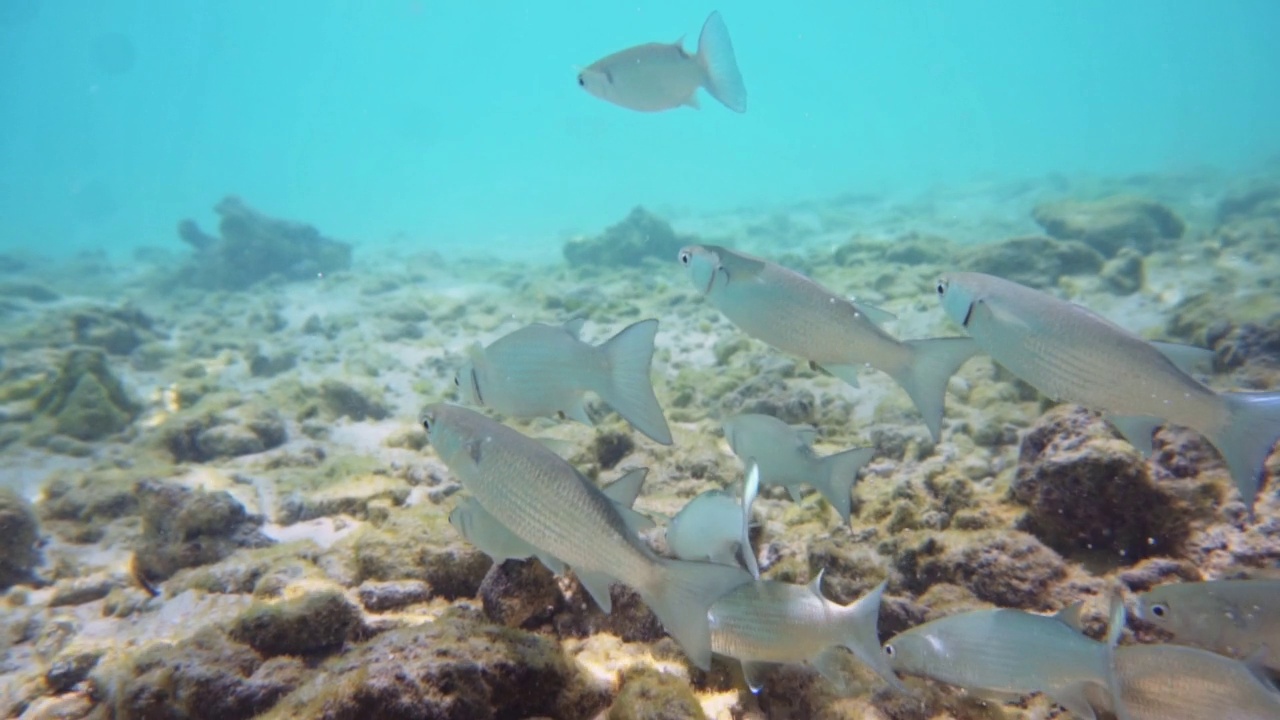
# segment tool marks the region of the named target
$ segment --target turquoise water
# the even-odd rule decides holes
[[[704,96],[703,109],[641,115],[601,102],[575,87],[575,68],[628,45],[684,36],[691,51],[710,6],[673,2],[609,3],[247,1],[0,1],[0,251],[106,249],[123,255],[139,245],[177,248],[174,224],[183,217],[209,222],[213,203],[230,192],[276,216],[303,219],[352,242],[450,250],[474,244],[553,254],[567,232],[595,232],[639,202],[672,212],[705,212],[855,192],[911,193],[941,183],[1063,174],[1125,174],[1212,165],[1233,170],[1272,157],[1280,148],[1280,54],[1274,39],[1280,4],[1263,0],[1230,2],[1082,1],[720,3],[750,94],[748,113],[738,116]]]

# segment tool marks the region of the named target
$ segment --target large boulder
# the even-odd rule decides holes
[[[1091,246],[1107,257],[1113,256],[1123,247],[1131,247],[1145,253],[1154,248],[1159,241],[1180,239],[1186,230],[1184,221],[1168,207],[1153,200],[1124,196],[1113,196],[1097,200],[1062,200],[1044,203],[1033,209],[1033,219],[1052,237],[1063,240],[1079,240]]]
[[[570,240],[563,248],[564,256],[570,265],[633,266],[650,257],[663,261],[674,262],[681,247],[696,242],[695,238],[678,236],[669,223],[641,207],[635,207],[624,220],[608,228],[600,236]]]

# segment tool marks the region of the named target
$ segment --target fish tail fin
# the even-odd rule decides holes
[[[704,86],[711,95],[731,110],[741,113],[746,111],[747,93],[737,62],[727,27],[718,11],[713,11],[704,23],[698,42],[697,59],[704,71]]]
[[[906,391],[921,414],[934,440],[939,441],[944,410],[946,388],[950,378],[967,360],[980,350],[970,337],[947,337],[907,341],[903,343],[912,349],[910,363],[893,375],[898,384]]]
[[[849,523],[851,512],[851,492],[860,471],[872,458],[875,452],[874,448],[853,448],[820,459],[821,475],[813,481],[814,485],[839,513],[845,524]]]
[[[1266,459],[1280,436],[1280,392],[1259,393],[1221,393],[1228,410],[1227,426],[1210,438],[1222,454],[1241,497],[1252,515],[1256,497],[1264,481]]]
[[[840,636],[839,643],[851,652],[865,665],[874,671],[894,689],[906,694],[911,693],[891,667],[881,647],[878,628],[878,623],[883,593],[887,585],[887,580],[877,586],[872,591],[841,610]]]
[[[695,665],[703,670],[710,668],[711,640],[708,613],[712,604],[737,587],[753,580],[750,574],[740,568],[708,563],[665,559],[659,559],[661,571],[647,588],[637,588],[645,602],[663,624],[667,632],[679,643]]]
[[[667,445],[672,443],[671,432],[654,392],[650,379],[651,366],[658,323],[655,318],[635,323],[625,328],[600,347],[606,359],[608,374],[596,392],[634,427],[657,442]]]

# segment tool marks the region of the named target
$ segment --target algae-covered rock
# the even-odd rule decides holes
[[[231,641],[219,631],[208,629],[175,644],[161,643],[144,650],[130,661],[122,663],[100,663],[91,676],[95,695],[109,701],[116,718],[181,718],[193,720],[240,720],[254,717],[269,709],[281,698],[303,682],[308,671],[298,659],[278,658],[265,661],[248,646]]]
[[[372,612],[384,612],[427,601],[431,596],[431,588],[425,581],[403,580],[390,582],[368,581],[361,584],[356,590],[357,597],[364,608]]]
[[[696,238],[677,236],[670,224],[641,207],[635,207],[624,220],[608,228],[598,237],[574,239],[568,242],[562,250],[569,265],[634,266],[649,257],[673,262],[681,247],[696,242]]]
[[[553,573],[540,562],[533,560],[508,560],[502,563],[494,563],[486,574],[479,588],[479,593],[486,617],[493,622],[510,627],[521,627],[533,629],[549,621],[565,604],[563,594]]]
[[[129,306],[118,308],[95,308],[78,311],[71,318],[74,341],[80,345],[98,347],[113,355],[128,355],[145,342],[159,336],[155,329],[153,320],[140,310]]]
[[[1226,321],[1208,329],[1207,336],[1210,346],[1215,352],[1217,366],[1223,370],[1233,370],[1252,364],[1273,368],[1280,368],[1280,313],[1264,321],[1237,323]]]
[[[1041,417],[1023,438],[1016,477],[1011,487],[1011,496],[1028,508],[1018,525],[1064,554],[1092,552],[1110,554],[1119,562],[1127,565],[1148,556],[1176,554],[1190,535],[1191,506],[1174,492],[1174,482],[1155,483],[1141,454],[1129,443],[1116,437],[1109,426],[1095,415],[1075,406],[1058,406]]]
[[[1185,223],[1173,210],[1158,202],[1146,199],[1124,196],[1113,196],[1104,199],[1088,201],[1066,200],[1044,203],[1033,209],[1033,219],[1051,236],[1058,239],[1083,241],[1108,257],[1115,255],[1123,247],[1128,246],[1145,253],[1154,248],[1158,241],[1180,239],[1185,231]]]
[[[241,613],[231,624],[228,633],[232,639],[250,646],[265,656],[289,655],[300,656],[319,654],[338,649],[349,639],[357,634],[363,625],[359,611],[342,593],[332,589],[310,592],[287,600],[271,602],[258,601]]]
[[[837,265],[846,267],[888,262],[910,265],[946,265],[953,261],[956,253],[955,244],[947,238],[934,235],[924,235],[912,232],[890,240],[885,240],[856,236],[833,250],[832,259]]]
[[[637,666],[624,672],[621,688],[615,701],[608,711],[607,720],[704,720],[706,715],[686,679],[644,666]]]
[[[36,399],[36,411],[53,419],[54,430],[80,440],[95,440],[119,432],[128,426],[137,415],[138,407],[125,391],[122,384],[109,370],[105,354],[99,349],[77,348],[67,353],[55,374],[45,385]]]
[[[356,421],[362,421],[367,419],[380,420],[389,417],[391,413],[377,391],[358,389],[342,381],[330,378],[322,381],[319,388],[319,399],[325,415],[330,419],[346,417]]]
[[[451,613],[429,624],[385,632],[323,665],[316,679],[280,702],[269,717],[332,720],[351,718],[379,718],[383,720],[418,720],[424,718],[465,718],[479,720],[542,717],[590,717],[604,705],[603,698],[585,688],[575,668],[568,663],[557,640],[518,630],[487,625]]]
[[[39,539],[39,526],[32,508],[24,499],[8,488],[0,486],[0,590],[30,579],[32,571],[40,558],[37,543]]]
[[[183,220],[178,227],[179,237],[196,251],[194,257],[174,275],[174,282],[206,288],[238,290],[247,288],[273,275],[290,280],[309,280],[323,274],[346,270],[351,266],[351,245],[322,236],[314,226],[269,217],[255,210],[236,197],[230,195],[213,208],[220,216],[219,237],[215,238],[203,232],[193,220]]]
[[[362,528],[340,546],[350,550],[358,582],[371,581],[423,580],[430,586],[433,597],[443,597],[450,600],[462,597],[474,597],[492,561],[468,543],[452,539],[453,531],[448,525],[447,516],[432,508],[419,506],[411,509],[392,512],[388,518],[377,527],[369,526]]]
[[[1145,282],[1145,275],[1144,256],[1139,252],[1131,248],[1122,248],[1115,257],[1106,262],[1099,273],[1103,286],[1113,293],[1119,295],[1130,295],[1142,289]]]
[[[150,580],[164,580],[180,569],[216,562],[242,547],[256,547],[271,543],[256,530],[261,524],[262,518],[248,516],[243,506],[229,494],[223,491],[213,493],[155,481],[141,481],[135,491],[140,500],[143,523],[142,539],[136,551],[138,573]]]
[[[1096,274],[1103,266],[1104,258],[1097,250],[1079,241],[1061,240],[1040,236],[1027,236],[969,247],[961,256],[960,265],[964,270],[990,274],[1033,287],[1047,288],[1055,286],[1063,275]]]

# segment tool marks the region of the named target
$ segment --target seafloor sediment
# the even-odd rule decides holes
[[[563,263],[540,265],[506,259],[500,247],[472,259],[392,249],[349,251],[306,226],[275,221],[236,201],[218,239],[184,224],[195,259],[162,248],[127,262],[91,255],[55,262],[33,254],[0,257],[0,716],[31,718],[528,718],[1044,718],[1050,702],[988,703],[921,681],[915,698],[897,696],[849,657],[850,685],[836,689],[808,666],[778,668],[753,696],[730,661],[695,670],[632,591],[615,584],[613,614],[603,615],[571,576],[557,578],[534,560],[495,565],[461,539],[446,521],[460,487],[430,448],[415,416],[425,402],[456,399],[453,375],[467,348],[527,324],[586,317],[585,339],[600,341],[639,318],[660,319],[653,383],[676,436],[673,447],[654,445],[598,402],[589,406],[595,428],[551,419],[508,422],[527,433],[570,441],[573,462],[591,478],[612,479],[631,467],[651,468],[637,508],[663,521],[698,493],[739,481],[743,467],[725,443],[718,422],[734,412],[763,412],[820,429],[819,452],[870,444],[878,453],[856,486],[849,526],[813,491],[795,503],[778,487],[758,499],[753,539],[765,578],[804,584],[823,569],[825,595],[846,604],[888,579],[880,637],[958,610],[997,606],[1049,612],[1083,599],[1091,634],[1102,633],[1107,587],[1139,592],[1169,580],[1252,576],[1273,569],[1280,558],[1279,452],[1251,520],[1214,449],[1192,431],[1163,427],[1148,461],[1092,413],[1047,401],[980,355],[951,380],[942,440],[935,444],[905,394],[884,375],[868,369],[857,389],[744,336],[698,294],[675,261],[674,250],[692,237],[760,254],[897,315],[887,328],[901,339],[960,334],[933,297],[934,280],[945,269],[980,270],[1053,291],[1148,337],[1202,345],[1216,352],[1210,385],[1249,390],[1280,388],[1280,174],[1232,178],[1209,171],[1105,180],[1062,179],[939,190],[911,200],[850,196],[776,209],[677,219],[679,232],[641,210],[601,235],[569,242]],[[279,237],[281,244],[238,275],[233,254]],[[1124,643],[1158,641],[1156,630],[1132,618]]]

